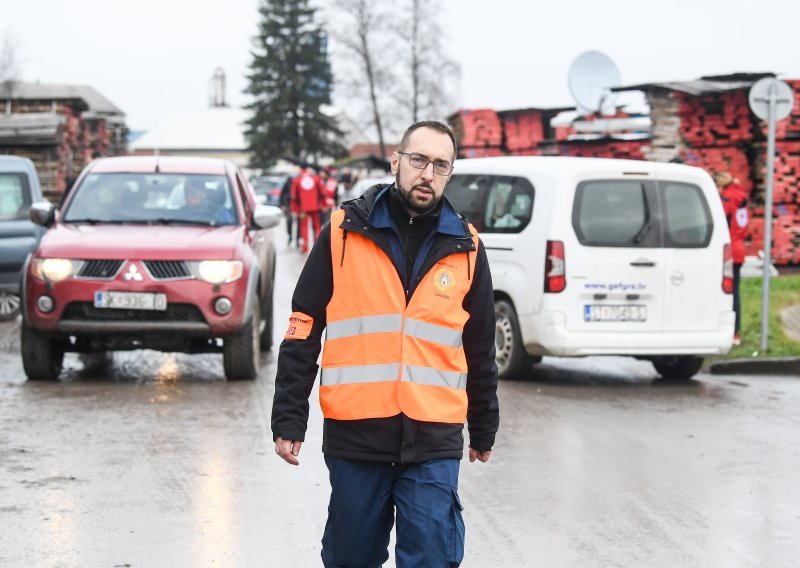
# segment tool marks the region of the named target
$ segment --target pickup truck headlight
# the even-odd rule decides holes
[[[206,282],[216,285],[232,282],[240,278],[243,273],[243,265],[242,261],[236,260],[207,260],[209,261],[189,262],[187,263],[192,274],[197,278]]]
[[[68,259],[56,258],[37,258],[32,260],[32,264],[31,268],[33,276],[41,280],[52,282],[59,282],[73,276],[81,267],[81,261],[76,261]]]

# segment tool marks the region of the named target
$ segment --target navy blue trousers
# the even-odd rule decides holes
[[[456,568],[463,559],[465,529],[461,512],[462,508],[457,492],[459,459],[440,459],[414,464],[398,464],[349,460],[325,456],[332,490],[327,521],[322,541],[322,558],[325,568],[378,568],[387,560],[390,535],[396,517],[397,524],[395,556],[397,568]]]

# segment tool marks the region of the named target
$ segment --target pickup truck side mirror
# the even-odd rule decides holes
[[[30,217],[31,221],[38,225],[45,227],[49,227],[53,225],[56,218],[57,208],[52,204],[48,202],[38,202],[31,205],[30,210]]]
[[[253,214],[253,224],[262,229],[268,229],[278,225],[283,215],[282,210],[278,207],[266,205],[257,205]]]

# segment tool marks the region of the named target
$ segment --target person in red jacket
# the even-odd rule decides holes
[[[748,220],[748,205],[749,195],[733,177],[729,172],[719,172],[714,176],[719,191],[729,228],[734,269],[733,281],[734,285],[733,297],[735,316],[735,326],[734,345],[740,345],[741,307],[739,290],[740,270],[745,258],[744,244],[746,236]]]
[[[291,200],[292,212],[297,214],[299,229],[298,233],[302,241],[302,252],[307,253],[309,249],[308,220],[312,221],[314,229],[314,238],[315,242],[319,235],[321,226],[320,215],[325,203],[325,188],[320,178],[309,168],[304,168],[297,177],[293,180],[291,190]]]

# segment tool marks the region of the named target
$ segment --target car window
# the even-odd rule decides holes
[[[128,223],[176,223],[208,225],[225,225],[236,224],[230,187],[226,177],[217,175],[113,173],[89,174],[73,191],[63,215],[63,222]]]
[[[487,195],[491,180],[491,176],[485,175],[459,174],[453,176],[447,186],[445,194],[455,209],[467,218],[479,232],[483,232],[485,228],[485,206]]]
[[[701,248],[707,246],[710,240],[712,231],[712,223],[710,211],[702,192],[698,186],[690,184],[674,182],[659,182],[659,188],[663,200],[664,222],[664,246],[679,248]]]
[[[618,246],[622,247],[641,246],[657,246],[656,233],[652,226],[652,217],[645,182],[630,180],[594,180],[580,183],[576,192],[573,213],[573,226],[581,244],[588,246]]]
[[[0,174],[0,221],[27,219],[31,203],[31,198],[27,174],[15,172],[11,173],[4,172]]]
[[[501,232],[514,233],[519,232],[527,226],[531,220],[533,208],[534,188],[527,179],[519,177],[501,176],[494,178],[487,192],[487,201],[484,216],[484,233]]]

